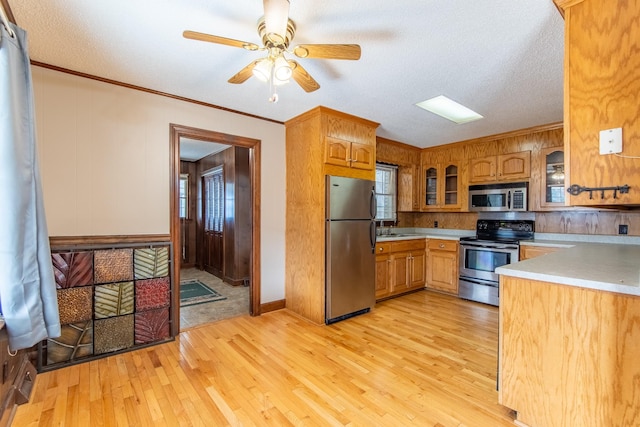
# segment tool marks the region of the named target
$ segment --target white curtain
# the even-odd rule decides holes
[[[0,128],[0,309],[4,318],[11,349],[16,350],[30,347],[44,339],[60,336],[60,325],[55,283],[53,274],[47,228],[45,220],[36,146],[32,85],[28,53],[26,32],[13,24],[9,24],[15,33],[13,37],[0,25]]]

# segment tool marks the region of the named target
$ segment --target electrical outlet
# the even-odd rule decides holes
[[[619,230],[618,234],[625,235],[629,234],[628,233],[628,225],[619,224]]]
[[[434,228],[438,228],[438,221],[434,221]]]
[[[600,144],[600,154],[602,155],[613,154],[622,152],[622,128],[614,128],[600,131],[599,146]]]

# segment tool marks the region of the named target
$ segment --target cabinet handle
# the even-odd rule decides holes
[[[383,248],[381,247],[380,246],[379,251],[383,251]]]
[[[444,248],[445,246],[445,245],[441,243],[440,245],[439,243],[439,247],[441,248]]]

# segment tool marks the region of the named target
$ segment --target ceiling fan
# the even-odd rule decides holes
[[[270,102],[277,102],[277,95],[274,87],[288,82],[291,77],[307,92],[313,92],[321,87],[298,62],[285,56],[285,52],[300,58],[309,58],[358,60],[361,55],[361,47],[356,44],[303,44],[295,46],[289,51],[290,44],[295,34],[296,28],[294,23],[289,17],[289,0],[263,0],[264,16],[259,19],[257,26],[258,33],[261,37],[263,46],[252,43],[208,34],[192,31],[182,32],[185,38],[242,48],[251,51],[267,51],[267,57],[252,62],[229,79],[229,83],[238,84],[243,83],[253,75],[264,81],[269,81],[273,88]]]

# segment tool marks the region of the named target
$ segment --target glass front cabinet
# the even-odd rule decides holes
[[[455,163],[450,162],[447,164],[423,165],[423,180],[424,186],[422,210],[456,210],[460,209],[459,186],[459,166]]]
[[[543,159],[542,166],[544,168],[541,175],[541,207],[546,208],[561,207],[565,207],[565,198],[566,192],[565,188],[564,157],[564,152],[562,147],[554,147],[543,150],[541,154]]]

